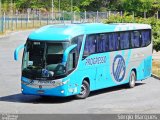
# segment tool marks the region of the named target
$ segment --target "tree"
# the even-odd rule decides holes
[[[25,10],[26,12],[27,8],[37,9],[47,11],[49,11],[51,7],[51,0],[16,0],[16,7],[17,9],[23,11],[21,10]]]
[[[136,16],[142,16],[142,14],[140,13],[147,12],[147,15],[151,16],[160,9],[160,0],[72,0],[73,2],[73,10],[76,11],[105,11],[110,10],[123,11],[132,13],[134,11]],[[51,0],[13,0],[13,1],[16,5],[16,9],[21,10],[25,10],[25,12],[27,8],[38,9],[46,11],[50,11],[52,7]],[[61,5],[61,10],[67,11],[71,11],[71,0],[54,0],[54,7],[55,11],[58,11],[59,7],[59,1],[61,1],[60,7]],[[10,1],[12,0],[2,0],[3,5],[2,6],[4,11],[9,11],[10,7]]]

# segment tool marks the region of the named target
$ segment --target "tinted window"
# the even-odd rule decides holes
[[[86,39],[84,50],[84,56],[90,56],[88,55],[92,54],[96,52],[96,43],[97,35],[88,35]]]
[[[71,44],[77,44],[77,48],[79,54],[82,43],[83,39],[83,35],[79,35],[81,36],[78,36],[74,38],[71,40]]]
[[[140,47],[140,35],[139,31],[134,31],[132,32],[131,33],[131,44],[132,48]]]
[[[120,49],[119,48],[119,39],[118,41],[119,36],[118,33],[110,33],[109,36],[109,50],[111,51]]]
[[[97,41],[97,52],[105,52],[109,50],[109,42],[108,35],[106,34],[99,34]]]
[[[141,32],[139,31],[128,31],[113,33],[104,33],[88,35],[86,38],[86,40],[84,50],[84,56],[87,56],[91,54],[96,53],[106,52],[120,50],[127,49],[138,48],[142,46],[147,46],[151,41],[151,37],[150,30],[145,30]]]
[[[123,32],[121,33],[120,34],[120,45],[121,49],[125,49],[129,48],[129,44],[130,36],[129,32]]]
[[[150,30],[146,30],[141,32],[142,42],[141,46],[143,47],[149,45],[151,41],[151,37]]]

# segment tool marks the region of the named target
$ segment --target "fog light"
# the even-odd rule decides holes
[[[64,91],[64,90],[62,90],[61,92],[63,95]]]
[[[69,81],[70,80],[65,80],[67,81],[62,82],[62,85],[64,85],[68,83]]]

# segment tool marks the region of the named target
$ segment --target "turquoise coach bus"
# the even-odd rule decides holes
[[[20,50],[24,48],[23,58],[22,62],[22,66],[21,89],[23,94],[31,95],[48,96],[69,96],[74,95],[78,98],[85,98],[89,96],[90,91],[92,91],[104,88],[126,84],[130,87],[134,87],[136,81],[143,80],[151,76],[152,66],[152,51],[151,30],[151,26],[146,24],[127,23],[119,24],[117,23],[111,24],[93,23],[91,24],[88,23],[84,24],[55,25],[45,26],[31,33],[26,41],[25,45],[21,45],[15,50],[14,55],[15,60],[18,60],[18,54]]]

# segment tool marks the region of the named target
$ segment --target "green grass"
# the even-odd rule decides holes
[[[152,65],[152,73],[160,77],[160,60],[153,60]]]

